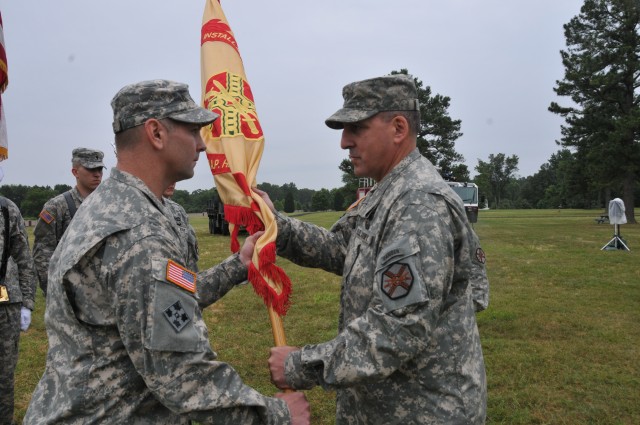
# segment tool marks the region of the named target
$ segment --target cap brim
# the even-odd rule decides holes
[[[377,114],[379,112],[375,110],[362,110],[356,109],[342,108],[336,112],[331,116],[325,120],[325,124],[330,128],[335,129],[343,129],[345,123],[354,123],[362,121],[367,119]]]
[[[207,125],[215,121],[220,116],[213,112],[203,108],[199,107],[187,111],[183,111],[175,114],[173,114],[168,117],[176,121],[187,123],[196,124],[203,126]]]
[[[106,168],[102,162],[96,162],[94,163],[81,163],[82,166],[87,169],[104,168]]]

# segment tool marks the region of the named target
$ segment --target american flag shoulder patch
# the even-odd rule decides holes
[[[166,280],[192,293],[196,293],[196,274],[193,272],[183,267],[179,264],[171,260],[168,260],[166,270]]]
[[[40,213],[39,216],[42,220],[48,224],[55,220],[55,217],[50,213],[46,210],[43,209]]]

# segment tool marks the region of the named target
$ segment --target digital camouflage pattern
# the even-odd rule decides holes
[[[9,216],[10,248],[10,259],[14,262],[17,267],[17,274],[11,265],[10,260],[5,283],[7,287],[10,303],[21,303],[23,306],[32,310],[34,309],[36,289],[36,280],[33,262],[24,221],[18,208],[11,200],[7,199]],[[4,231],[4,217],[0,213],[0,256],[5,248]]]
[[[66,200],[64,194],[60,194],[46,202],[40,214],[34,230],[33,259],[41,289],[46,295],[48,282],[48,269],[50,260],[58,244],[71,221],[72,217]],[[84,199],[75,186],[69,191],[77,210]]]
[[[343,276],[338,337],[324,343],[306,346],[288,356],[285,367],[286,380],[293,388],[306,389],[317,385],[337,391],[336,424],[481,424],[485,422],[487,396],[485,369],[469,282],[471,274],[474,237],[461,201],[442,179],[434,167],[416,149],[383,178],[356,207],[347,212],[330,231],[278,214],[278,253],[302,266],[318,267]]]
[[[103,159],[104,155],[102,151],[93,149],[85,148],[75,148],[72,152],[72,164],[78,164],[88,169],[92,169],[102,167],[104,167]]]
[[[18,208],[11,200],[7,199],[7,203],[9,215],[9,255],[6,277],[2,283],[7,289],[9,302],[0,302],[0,363],[0,425],[11,424],[13,419],[14,405],[14,373],[18,361],[20,330],[20,311],[23,306],[31,310],[34,310],[36,287],[36,278],[27,235],[23,219]],[[0,258],[5,249],[5,229],[4,216],[0,213]]]
[[[203,126],[213,122],[219,115],[197,105],[189,94],[188,85],[181,83],[165,80],[149,80],[125,86],[115,95],[111,103],[114,113],[113,131],[117,133],[141,125],[150,118],[160,119],[169,118],[182,122],[198,124]]]
[[[480,244],[477,234],[473,231],[473,243],[471,248],[472,256],[472,266],[470,280],[469,278],[470,283],[473,303],[476,312],[484,311],[489,306],[489,283],[486,271],[486,255]]]
[[[221,264],[198,274],[195,283],[198,292],[193,293],[169,281],[169,264],[179,264],[171,269],[180,271],[186,264],[186,245],[172,215],[139,179],[113,168],[110,178],[100,185],[86,201],[65,233],[51,261],[50,285],[45,316],[49,345],[45,371],[33,394],[25,419],[24,424],[75,424],[98,423],[137,424],[187,424],[191,419],[203,423],[248,424],[290,424],[289,411],[284,401],[264,396],[244,384],[231,366],[216,360],[217,355],[210,347],[207,330],[200,308],[209,305],[246,278],[247,270],[236,254]],[[189,280],[192,274],[186,272],[171,280]]]
[[[416,87],[412,77],[404,74],[400,74],[374,78],[356,82],[346,85],[343,89],[344,106],[325,121],[326,125],[333,129],[342,129],[345,123],[352,123],[362,121],[371,117],[382,111],[419,111],[419,104]]]
[[[195,231],[189,223],[188,215],[182,206],[176,202],[168,198],[164,198],[165,204],[172,212],[176,225],[180,228],[182,237],[186,239],[186,243],[188,247],[188,257],[186,261],[186,267],[194,271],[198,272],[198,267],[197,263],[199,259],[199,253],[198,244]]]
[[[5,304],[0,304],[0,331],[2,335],[0,342],[0,361],[2,365],[0,369],[0,425],[9,425],[13,423],[14,405],[15,370],[18,362],[20,330],[20,324],[21,306],[19,303]]]

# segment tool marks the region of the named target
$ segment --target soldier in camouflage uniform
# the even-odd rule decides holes
[[[45,371],[33,394],[24,424],[74,424],[97,423],[132,424],[186,424],[193,420],[204,423],[247,424],[289,424],[300,416],[308,424],[309,406],[301,393],[281,395],[282,399],[266,397],[244,384],[231,366],[218,360],[209,343],[208,333],[200,307],[209,305],[247,277],[247,268],[259,233],[249,238],[239,253],[232,256],[219,265],[197,274],[187,268],[187,246],[171,212],[163,202],[162,193],[171,183],[192,177],[199,153],[205,150],[199,128],[214,121],[217,115],[196,105],[190,96],[187,85],[164,80],[152,80],[126,86],[113,98],[115,142],[118,162],[107,181],[99,186],[78,211],[51,259],[49,291],[45,316],[49,345]]]
[[[41,288],[46,295],[49,262],[57,245],[68,226],[76,210],[84,200],[88,196],[96,189],[101,182],[104,168],[103,159],[104,153],[98,150],[83,148],[77,148],[72,151],[72,173],[76,179],[76,186],[70,190],[53,198],[46,202],[40,214],[34,230],[33,258]]]
[[[6,227],[4,211],[0,216],[0,257],[8,256],[5,266],[2,271],[6,274],[0,278],[0,425],[7,425],[13,423],[14,403],[14,374],[18,359],[20,331],[27,331],[31,321],[31,312],[34,308],[36,288],[36,279],[33,262],[23,219],[17,206],[7,198],[3,198],[4,205],[9,219]]]
[[[193,271],[198,271],[198,267],[199,253],[198,244],[194,228],[189,223],[188,215],[183,207],[179,204],[171,199],[174,193],[176,184],[174,183],[164,190],[163,196],[165,204],[171,209],[176,223],[181,231],[181,235],[187,240],[188,252],[187,267]]]
[[[479,248],[460,199],[443,180],[435,168],[415,147],[420,116],[416,89],[412,77],[399,75],[381,77],[349,84],[343,89],[344,107],[325,121],[330,128],[343,129],[341,147],[348,150],[357,177],[372,177],[377,183],[359,203],[351,208],[329,231],[276,213],[278,229],[277,247],[279,254],[302,266],[317,267],[343,276],[338,337],[326,342],[302,347],[274,347],[269,360],[273,382],[280,388],[309,389],[317,385],[337,391],[336,424],[483,424],[486,416],[486,381],[484,363],[469,282],[475,262],[484,264],[484,257],[475,254]],[[272,208],[267,195],[258,191]]]

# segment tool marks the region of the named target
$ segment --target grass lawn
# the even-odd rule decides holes
[[[632,251],[600,251],[612,237],[614,226],[595,222],[601,211],[569,210],[491,210],[482,212],[475,228],[487,254],[491,296],[489,309],[477,315],[487,368],[489,396],[487,424],[640,424],[640,241],[640,225],[621,225],[621,235]],[[267,311],[249,285],[233,289],[225,298],[205,311],[212,346],[221,359],[234,365],[246,383],[267,394],[277,392],[270,383],[266,361],[272,338]],[[277,263],[286,270],[294,285],[293,304],[284,322],[288,344],[295,345],[322,342],[335,336],[339,304],[339,277],[314,269],[304,269],[280,258]],[[21,422],[33,390],[43,371],[47,346],[43,321],[44,301],[39,292],[31,329],[21,338],[19,363],[16,378],[16,419]],[[206,217],[197,216],[192,219],[200,243],[201,268],[211,267],[229,254],[229,237],[209,235]],[[335,396],[316,388],[306,394],[311,403],[313,424],[333,424]],[[300,219],[328,227],[339,217],[340,213],[301,214]]]

